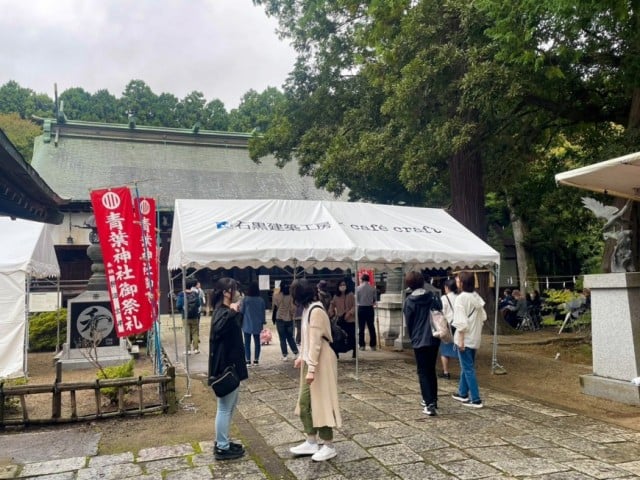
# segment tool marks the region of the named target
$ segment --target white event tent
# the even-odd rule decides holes
[[[0,217],[0,288],[0,378],[26,375],[26,351],[28,331],[28,316],[27,293],[30,278],[59,277],[60,271],[53,244],[50,226],[26,220],[12,220],[7,217]]]
[[[443,210],[439,209],[343,202],[296,200],[198,200],[176,199],[168,265],[168,269],[249,267],[294,266],[309,268],[327,268],[402,267],[406,270],[417,268],[439,268],[455,267],[473,269],[491,267],[498,275],[500,254],[484,242]]]
[[[171,270],[186,267],[201,267],[216,268],[273,266],[336,267],[352,266],[356,262],[360,265],[406,265],[411,268],[459,267],[469,268],[499,265],[499,254],[443,210],[359,203],[295,200],[176,200],[168,266]]]

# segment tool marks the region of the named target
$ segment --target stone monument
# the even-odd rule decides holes
[[[88,283],[87,290],[76,297],[68,301],[67,326],[66,344],[56,358],[61,362],[63,370],[67,370],[87,368],[96,368],[91,359],[92,355],[101,366],[119,365],[128,361],[131,357],[128,351],[126,340],[117,338],[107,287],[104,264],[95,226],[95,221],[92,216],[84,227],[92,229],[89,238],[91,243],[87,250],[87,254],[92,261],[91,269],[92,273]]]
[[[377,309],[379,332],[382,344],[386,346],[392,346],[397,350],[402,350],[410,347],[410,341],[405,330],[402,309],[402,304],[403,298],[402,291],[402,268],[396,268],[387,272],[386,293],[381,294],[379,302],[377,302]]]
[[[580,376],[580,382],[584,393],[629,404],[640,405],[640,386],[632,383],[633,379],[640,377],[640,273],[611,273],[585,276],[584,284],[591,292],[593,374]]]

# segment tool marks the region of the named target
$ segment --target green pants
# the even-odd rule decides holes
[[[188,349],[198,350],[199,346],[199,319],[188,319],[185,321],[185,325]]]
[[[321,440],[328,441],[333,441],[333,431],[332,427],[325,426],[323,427],[314,427],[312,418],[311,401],[310,386],[305,381],[301,387],[299,404],[300,412],[300,418],[303,424],[304,432],[308,435],[318,435]],[[303,369],[303,379],[309,370],[305,362]]]

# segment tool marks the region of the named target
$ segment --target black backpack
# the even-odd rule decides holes
[[[330,319],[331,333],[334,342],[329,342],[329,339],[326,337],[322,337],[328,341],[331,347],[336,354],[342,353],[346,353],[354,348],[349,340],[348,335],[338,324],[336,319]],[[309,317],[310,319],[311,311],[315,308],[323,308],[316,304],[309,313]]]
[[[187,292],[186,296],[187,306],[187,319],[195,319],[199,318],[199,296],[198,292]]]

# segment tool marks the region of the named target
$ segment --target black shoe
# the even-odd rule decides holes
[[[451,379],[451,376],[449,372],[445,373],[439,373],[438,376],[440,378],[447,379],[447,380]]]
[[[423,413],[429,416],[436,416],[437,414],[436,407],[434,404],[430,404],[425,407],[424,406]]]
[[[229,443],[229,449],[233,451],[240,451],[244,452],[245,448],[242,444],[231,441]],[[214,448],[218,450],[222,450],[217,448],[217,442],[214,442]]]
[[[230,460],[239,458],[245,455],[244,447],[242,450],[233,449],[230,444],[230,448],[225,450],[220,449],[216,446],[214,449],[214,458],[219,461]]]

